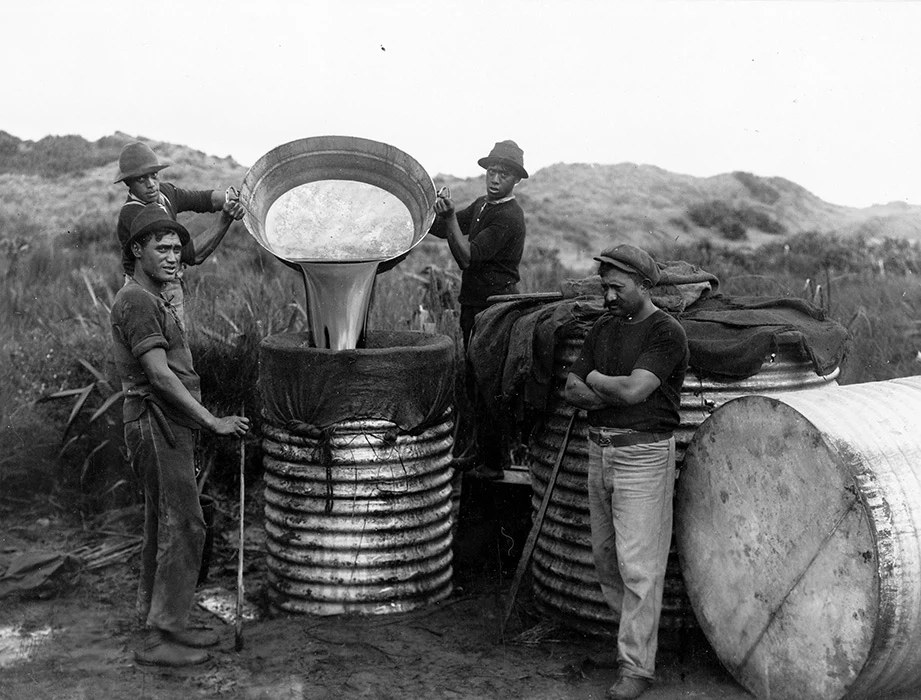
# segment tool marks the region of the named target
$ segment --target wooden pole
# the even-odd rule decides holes
[[[539,510],[535,518],[521,554],[511,589],[507,597],[500,623],[500,637],[504,635],[504,631],[514,605],[522,579],[528,567],[550,500],[561,465],[569,442],[576,417],[577,411],[574,411],[571,417],[564,436],[552,471],[548,480]]]
[[[235,618],[235,651],[242,651],[244,643],[242,628],[244,591],[243,576],[244,541],[244,514],[245,492],[244,478],[245,456],[245,440],[242,436],[239,441],[239,533],[237,579],[237,592]]]

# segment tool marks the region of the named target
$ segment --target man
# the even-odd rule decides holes
[[[514,186],[529,176],[523,164],[523,152],[514,141],[507,140],[496,143],[488,155],[478,160],[478,164],[486,170],[486,195],[478,198],[466,208],[458,213],[449,194],[439,195],[434,208],[437,216],[429,232],[436,237],[447,239],[450,250],[462,273],[459,301],[461,306],[460,325],[466,352],[476,316],[487,307],[488,296],[518,293],[519,266],[523,252],[526,231],[523,211],[513,195]],[[501,479],[509,458],[502,434],[494,421],[483,415],[484,405],[477,401],[477,430],[482,462],[472,474],[487,479]]]
[[[659,268],[645,251],[631,245],[619,245],[594,258],[599,264],[606,312],[589,330],[580,356],[572,366],[565,387],[565,400],[588,411],[589,435],[588,493],[593,557],[604,597],[619,618],[616,660],[619,675],[606,696],[612,700],[622,700],[639,697],[653,680],[665,573],[672,532],[672,500],[675,477],[675,441],[672,433],[679,423],[679,401],[689,356],[686,336],[682,325],[652,303],[650,291],[659,280]]]
[[[124,182],[128,189],[127,199],[119,213],[117,228],[118,239],[123,252],[128,238],[132,221],[145,206],[154,203],[161,205],[174,221],[181,212],[213,213],[221,211],[232,204],[233,219],[224,226],[212,227],[184,245],[180,269],[176,279],[166,285],[163,292],[170,300],[181,320],[184,314],[183,294],[181,284],[183,268],[187,265],[199,265],[217,249],[233,220],[242,219],[244,212],[236,197],[232,187],[223,192],[216,190],[186,190],[167,182],[159,182],[159,172],[170,165],[161,162],[151,148],[142,142],[135,142],[126,145],[121,151],[115,183]],[[129,278],[133,272],[134,260],[129,254],[123,254],[123,268]]]
[[[110,313],[115,363],[125,393],[123,415],[126,444],[136,473],[141,477],[145,492],[145,525],[137,606],[139,615],[148,627],[145,643],[134,655],[138,663],[181,667],[206,661],[209,656],[202,648],[218,642],[213,631],[189,628],[189,615],[201,562],[205,528],[194,475],[193,450],[195,432],[203,427],[221,436],[243,437],[249,427],[249,419],[239,416],[216,417],[200,403],[199,377],[195,371],[182,324],[162,290],[175,279],[190,234],[158,204],[148,204],[133,220],[123,251],[133,259],[132,276],[117,294]],[[231,220],[231,214],[222,211],[222,219]]]

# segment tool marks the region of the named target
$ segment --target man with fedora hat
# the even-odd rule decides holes
[[[199,384],[183,328],[170,301],[162,292],[176,277],[190,233],[158,204],[146,204],[134,218],[123,251],[133,259],[132,276],[116,295],[111,311],[114,360],[124,393],[123,415],[125,439],[134,470],[143,483],[145,494],[145,520],[137,611],[147,630],[143,646],[134,653],[138,663],[168,666],[184,666],[204,662],[209,656],[202,648],[218,642],[214,631],[189,627],[189,616],[200,567],[206,530],[194,473],[193,451],[195,432],[203,428],[221,436],[242,437],[249,429],[249,419],[239,416],[217,417],[202,405]]]
[[[144,207],[150,204],[159,204],[174,221],[180,212],[212,213],[226,210],[232,217],[225,226],[211,227],[183,245],[181,267],[201,264],[218,247],[233,220],[242,219],[244,212],[233,187],[224,191],[214,190],[186,190],[168,182],[159,182],[159,172],[170,165],[161,161],[147,144],[139,141],[125,145],[120,154],[115,183],[123,182],[128,188],[127,198],[119,213],[117,228],[119,243],[123,251],[130,232],[132,221]],[[163,292],[172,302],[181,319],[184,311],[180,272],[175,281],[167,285]],[[131,277],[135,260],[129,254],[123,254],[123,267],[126,275]]]
[[[434,208],[437,215],[429,233],[448,242],[449,248],[462,273],[459,301],[461,306],[460,323],[465,350],[468,346],[476,316],[488,306],[487,300],[489,296],[518,293],[519,267],[523,252],[526,232],[524,214],[513,193],[514,187],[529,175],[523,164],[523,151],[514,141],[505,140],[496,143],[488,155],[478,160],[478,164],[486,170],[486,193],[461,211],[456,211],[454,203],[446,189],[440,193]],[[476,422],[482,461],[473,474],[489,479],[501,479],[508,460],[508,451],[504,446],[504,439],[495,422],[482,415],[483,405],[481,401],[476,414],[483,419]]]
[[[657,264],[644,250],[630,245],[618,245],[598,255],[605,311],[588,332],[580,356],[571,367],[565,388],[566,401],[587,411],[589,427],[588,493],[593,557],[603,595],[619,620],[616,654],[598,665],[618,666],[618,677],[606,696],[612,700],[625,700],[641,696],[653,679],[665,573],[672,534],[672,500],[675,478],[675,440],[672,433],[679,424],[680,393],[689,358],[686,334],[680,323],[653,304],[650,291],[661,277]]]

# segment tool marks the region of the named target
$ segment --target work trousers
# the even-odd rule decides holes
[[[602,447],[589,440],[588,492],[593,556],[599,581],[605,600],[619,618],[617,656],[621,674],[652,680],[654,674],[664,581],[672,534],[672,518],[675,475],[675,439],[657,442],[619,447]]]
[[[149,627],[170,631],[187,628],[200,568],[205,535],[205,524],[199,501],[194,471],[194,431],[169,420],[154,404],[150,405],[139,419],[125,425],[125,438],[134,469],[143,483],[145,495],[145,522],[137,605],[138,618]]]

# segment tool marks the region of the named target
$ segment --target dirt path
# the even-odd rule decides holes
[[[16,637],[0,638],[0,699],[119,700],[210,698],[329,700],[349,698],[452,700],[506,698],[570,700],[601,699],[615,672],[594,667],[587,658],[606,649],[608,642],[550,625],[529,613],[526,597],[508,629],[505,641],[498,639],[497,577],[485,580],[457,575],[463,587],[443,603],[397,616],[355,617],[265,616],[244,626],[244,650],[235,653],[233,628],[205,610],[195,609],[194,618],[219,630],[222,639],[208,663],[191,669],[163,670],[135,666],[131,653],[140,638],[133,619],[136,557],[82,575],[74,585],[43,601],[7,595],[0,607],[0,629],[16,630]],[[644,696],[652,700],[688,698],[740,700],[752,698],[723,671],[707,647],[661,652],[658,683]],[[62,524],[8,513],[0,524],[0,551],[7,556],[18,551],[73,547],[74,532]],[[208,585],[235,592],[235,551],[231,541],[218,536]],[[264,565],[257,553],[248,552],[247,589],[250,600],[260,602]]]

